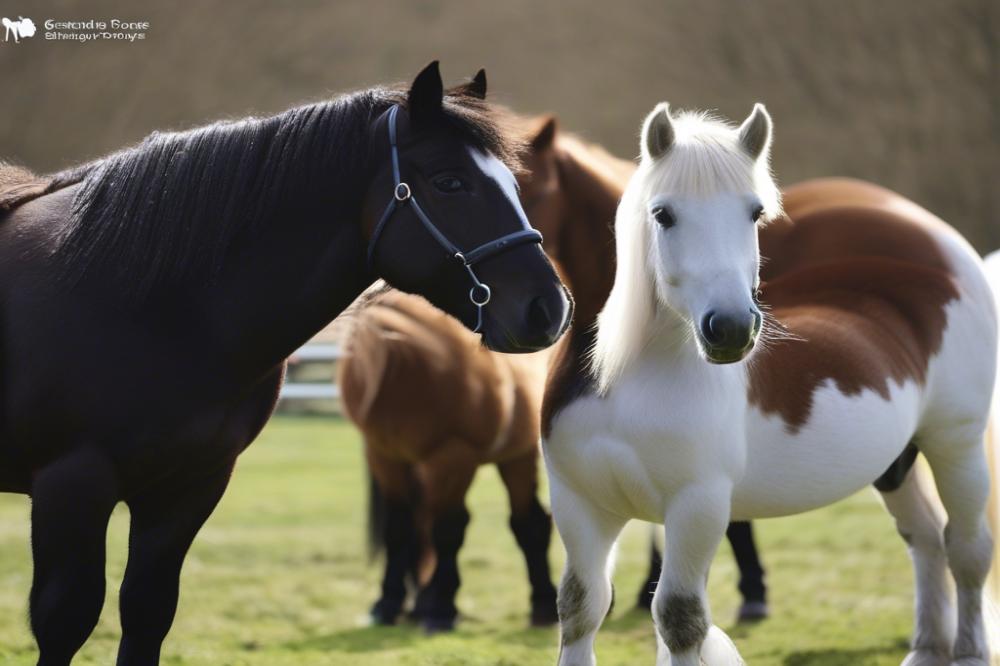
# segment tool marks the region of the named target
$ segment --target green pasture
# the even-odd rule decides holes
[[[367,565],[365,541],[366,485],[358,436],[347,422],[334,418],[280,416],[274,419],[254,446],[243,456],[226,497],[197,539],[184,568],[179,614],[164,648],[163,663],[195,666],[304,665],[465,665],[524,666],[555,663],[558,631],[527,628],[528,592],[522,558],[507,528],[507,502],[495,470],[482,469],[470,497],[472,520],[460,561],[464,581],[458,602],[464,616],[455,634],[425,637],[416,627],[370,628],[365,615],[377,589],[378,568]],[[809,515],[758,523],[758,538],[768,570],[773,618],[752,626],[733,626],[736,606],[735,567],[727,547],[722,547],[712,574],[711,593],[716,622],[729,632],[751,665],[816,666],[897,665],[905,654],[912,600],[910,563],[887,515],[869,491]],[[34,665],[35,649],[27,624],[26,602],[30,581],[28,500],[20,496],[0,495],[0,665]],[[654,644],[650,619],[630,606],[646,566],[647,527],[633,523],[622,536],[615,579],[619,602],[597,638],[601,665],[653,664]],[[111,665],[118,637],[117,593],[126,554],[127,511],[122,507],[115,513],[109,534],[108,596],[100,624],[74,664]],[[555,540],[551,552],[556,572],[562,569],[561,545]]]

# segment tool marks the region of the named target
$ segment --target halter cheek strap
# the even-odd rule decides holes
[[[490,287],[479,279],[473,268],[479,262],[515,247],[528,243],[542,243],[542,234],[526,224],[519,230],[483,244],[467,252],[463,251],[446,237],[429,218],[414,196],[410,186],[401,179],[397,141],[396,120],[399,107],[395,105],[389,109],[388,129],[394,187],[393,195],[374,228],[368,245],[367,260],[369,272],[374,273],[374,262],[377,243],[394,213],[404,206],[409,206],[423,226],[448,255],[462,264],[471,279],[472,285],[469,292],[469,299],[477,309],[477,322],[473,332],[480,332],[483,322],[483,308],[489,303],[492,293]]]

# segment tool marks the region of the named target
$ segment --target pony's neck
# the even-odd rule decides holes
[[[271,227],[230,261],[227,268],[205,295],[205,312],[212,322],[212,328],[220,333],[218,341],[234,367],[255,376],[281,362],[341,313],[372,281],[365,264],[365,243],[358,218],[318,216],[314,218],[290,219]]]
[[[244,379],[260,376],[281,362],[335,318],[374,281],[365,263],[366,243],[362,229],[362,208],[370,186],[369,147],[339,151],[341,160],[335,173],[325,175],[325,186],[290,192],[287,199],[272,207],[273,212],[260,219],[252,236],[230,249],[222,263],[223,268],[212,282],[199,290],[204,309],[223,354]],[[367,143],[374,140],[370,124],[354,123],[353,131],[367,135]],[[328,147],[336,152],[337,144]]]
[[[157,295],[212,282],[225,267],[232,254],[253,243],[273,225],[317,217],[322,211],[327,218],[358,209],[358,197],[368,179],[366,166],[374,117],[385,102],[365,92],[332,101],[299,107],[269,118],[219,123],[180,133],[154,133],[138,146],[116,153],[83,168],[74,203],[72,222],[60,241],[60,263],[69,282],[116,281],[121,298],[139,304]]]
[[[138,318],[203,338],[206,353],[219,360],[240,383],[264,375],[338,315],[369,283],[361,221],[363,204],[371,181],[370,157],[376,136],[373,121],[389,102],[361,92],[335,101],[300,107],[266,119],[223,123],[174,135],[153,135],[141,146],[109,157],[83,172],[77,219],[62,244],[71,276],[95,294],[115,293]]]

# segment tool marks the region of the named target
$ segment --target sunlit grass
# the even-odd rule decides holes
[[[469,499],[473,519],[461,557],[463,585],[458,602],[464,616],[455,634],[425,638],[415,627],[368,628],[365,616],[377,590],[378,570],[366,564],[364,533],[366,485],[358,436],[346,422],[329,418],[277,417],[242,458],[227,495],[198,538],[185,564],[179,614],[164,648],[163,663],[204,666],[363,665],[473,665],[518,666],[555,663],[557,631],[527,629],[528,589],[521,556],[507,528],[507,499],[493,469],[482,469]],[[733,560],[724,545],[712,573],[711,594],[717,623],[730,632],[750,665],[854,666],[898,664],[905,653],[912,601],[910,564],[886,514],[870,491],[805,516],[757,523],[758,537],[768,571],[773,618],[756,626],[732,627],[737,601]],[[30,582],[28,502],[23,496],[0,495],[0,664],[34,665],[35,647],[27,625],[26,601]],[[652,664],[655,653],[650,618],[630,608],[646,569],[647,527],[633,523],[621,539],[616,577],[617,607],[597,638],[601,665]],[[115,513],[109,534],[108,597],[98,629],[73,664],[112,664],[118,635],[117,591],[124,565],[127,513],[122,507]],[[556,540],[551,549],[555,572],[562,569],[561,545]]]

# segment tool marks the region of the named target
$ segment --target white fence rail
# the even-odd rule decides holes
[[[316,383],[292,383],[283,385],[280,394],[280,400],[334,400],[339,399],[340,395],[339,387],[332,382],[328,384]]]
[[[319,382],[286,382],[281,389],[280,396],[281,401],[312,400],[337,400],[340,396],[339,387],[335,384],[331,373],[325,381]],[[342,357],[343,353],[339,345],[332,343],[307,343],[293,354],[290,361],[295,364],[312,363],[316,362],[333,363]]]

